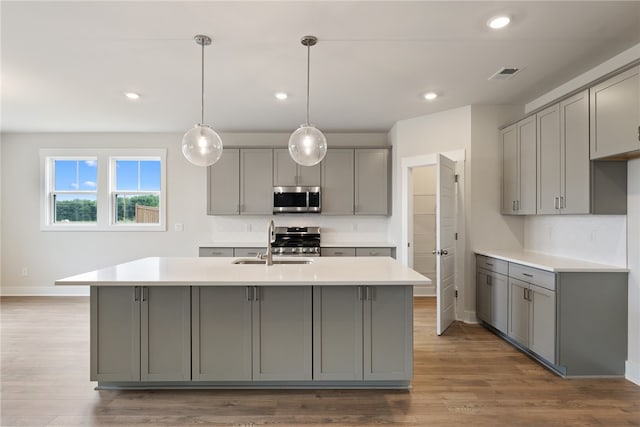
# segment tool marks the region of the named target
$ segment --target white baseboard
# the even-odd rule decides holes
[[[464,323],[475,324],[479,323],[475,311],[471,311],[467,310],[464,313],[464,318],[462,319]]]
[[[627,360],[625,364],[625,378],[630,381],[640,386],[640,364]]]
[[[30,286],[8,287],[0,287],[0,295],[3,296],[89,296],[89,286],[64,286],[38,287]]]

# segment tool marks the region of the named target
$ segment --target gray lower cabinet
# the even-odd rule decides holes
[[[640,149],[640,67],[636,66],[609,79],[595,86],[590,89],[590,113],[591,159],[600,159],[632,152]]]
[[[392,248],[364,247],[357,247],[355,251],[357,256],[375,256],[392,257]]]
[[[192,319],[193,332],[192,345],[192,376],[194,381],[231,381],[312,380],[311,286],[228,287],[211,287],[192,287],[193,314]]]
[[[234,248],[230,248],[208,247],[199,247],[199,257],[234,257]]]
[[[321,163],[322,215],[353,215],[354,211],[354,149],[328,149],[325,157]]]
[[[505,337],[562,375],[568,376],[624,375],[627,350],[627,272],[563,272],[555,273],[489,257],[476,255],[477,317],[491,325]],[[508,288],[506,294],[502,290],[499,300],[492,297],[492,290],[487,284],[488,278],[497,275],[503,280],[508,265]],[[492,323],[496,304],[501,304],[500,310],[509,312],[506,331]]]
[[[321,256],[326,257],[343,257],[356,256],[356,248],[350,247],[321,247]]]
[[[351,256],[386,256],[395,258],[395,248],[389,247],[321,247],[321,256],[330,256],[334,257]]]
[[[508,285],[507,276],[499,273],[481,268],[477,269],[476,285],[477,307],[476,311],[477,317],[503,333],[507,333],[508,311]]]
[[[379,149],[355,149],[355,182],[354,213],[357,215],[390,215],[390,188],[389,178],[390,174],[389,149],[385,148]]]
[[[412,375],[412,351],[413,347],[412,316],[412,286],[320,286],[314,288],[313,303],[314,307],[313,325],[314,333],[313,380],[410,380]]]
[[[188,287],[143,287],[125,286],[107,287],[91,287],[91,380],[105,382],[130,381],[185,381],[190,379],[190,342],[191,338],[190,321],[190,300]]]

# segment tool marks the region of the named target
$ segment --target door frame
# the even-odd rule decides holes
[[[456,274],[455,285],[458,292],[458,297],[456,301],[456,320],[462,320],[459,313],[464,313],[465,275],[466,246],[465,241],[464,192],[464,182],[466,153],[464,149],[401,158],[401,204],[400,208],[401,226],[401,239],[399,249],[397,253],[397,258],[404,266],[413,267],[413,247],[409,248],[408,243],[412,241],[413,225],[413,196],[412,170],[412,168],[437,165],[437,155],[441,154],[456,162],[456,173],[458,177],[458,185],[456,201],[456,215],[458,238],[456,248],[457,258],[456,256],[455,270]],[[430,278],[435,282],[436,278]]]

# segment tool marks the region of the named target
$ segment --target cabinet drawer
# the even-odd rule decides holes
[[[260,253],[265,254],[266,252],[266,248],[235,248],[234,251],[234,256],[237,257],[255,257]]]
[[[476,255],[476,267],[488,270],[494,272],[506,275],[508,274],[508,262],[485,256],[480,255]]]
[[[391,257],[391,248],[355,248],[355,256],[384,256]]]
[[[509,276],[533,284],[537,285],[550,290],[555,291],[555,275],[554,273],[542,270],[513,263],[509,263]]]
[[[199,247],[199,257],[233,257],[233,248],[219,248],[203,247]]]
[[[356,248],[341,248],[321,247],[321,256],[336,257],[346,256],[344,257],[352,256],[356,256]]]

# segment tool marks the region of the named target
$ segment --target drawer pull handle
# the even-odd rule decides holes
[[[336,251],[335,254],[338,255],[342,255],[345,253],[341,251]]]
[[[524,273],[521,274],[524,275],[524,276],[532,278],[533,276],[532,274]]]
[[[487,262],[486,265],[490,266],[494,266],[494,264],[490,263]]]

